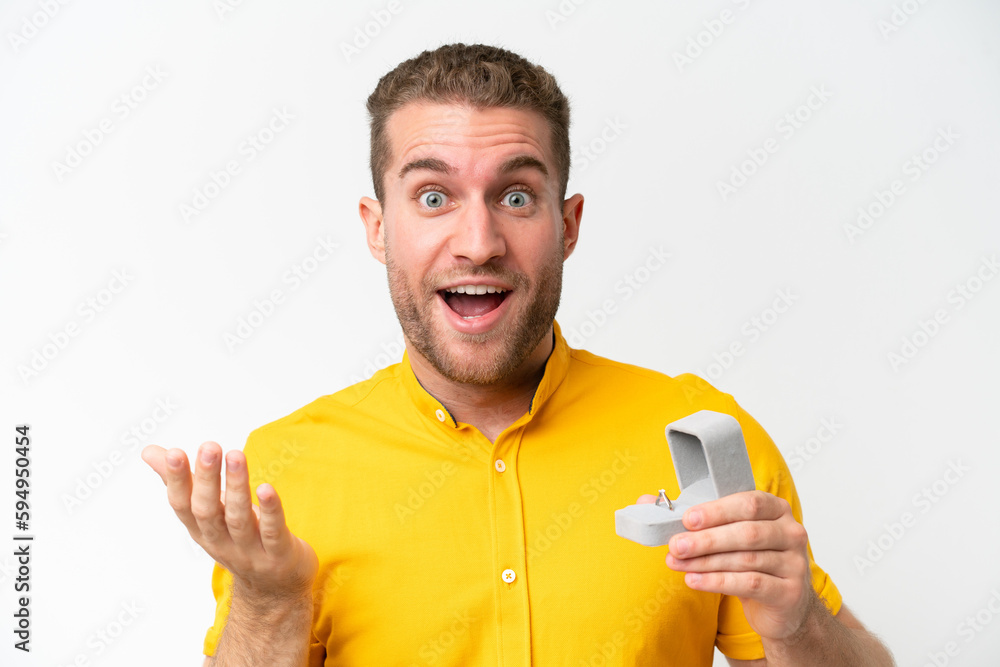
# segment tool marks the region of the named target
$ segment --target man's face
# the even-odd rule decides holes
[[[405,335],[411,344],[442,376],[459,383],[494,384],[516,373],[548,333],[559,304],[563,261],[574,248],[582,196],[562,202],[546,119],[536,112],[504,108],[477,110],[464,106],[416,101],[394,112],[387,125],[393,159],[384,177],[385,195],[379,211],[377,202],[361,200],[372,253],[386,263],[392,300]]]

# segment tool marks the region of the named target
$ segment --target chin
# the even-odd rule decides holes
[[[503,337],[501,329],[495,329],[490,331],[475,335],[461,334],[451,331],[437,339],[428,354],[423,354],[433,366],[445,377],[453,381],[465,384],[484,385],[495,384],[512,375],[525,359],[514,357],[515,353],[509,337]]]

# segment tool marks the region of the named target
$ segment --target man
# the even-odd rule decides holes
[[[387,267],[391,296],[407,342],[403,361],[251,433],[243,453],[202,444],[192,478],[184,451],[150,446],[142,454],[167,484],[170,503],[197,542],[218,562],[212,581],[219,608],[205,641],[206,664],[233,665],[711,665],[715,645],[736,665],[891,665],[891,656],[842,604],[838,590],[812,559],[794,487],[782,458],[764,430],[728,396],[691,375],[673,378],[569,348],[554,320],[561,290],[562,264],[577,245],[584,197],[565,197],[569,168],[569,104],[548,72],[501,48],[457,44],[422,53],[384,76],[367,102],[372,122],[371,166],[377,201],[364,196],[359,204],[370,252]],[[675,477],[663,434],[664,425],[703,408],[729,413],[740,420],[758,488],[692,508],[666,550],[641,547],[614,534],[614,510],[634,501],[636,494],[664,486],[676,497]],[[220,496],[222,458],[226,461],[225,493]]]

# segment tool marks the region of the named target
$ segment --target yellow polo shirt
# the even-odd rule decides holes
[[[674,499],[679,492],[663,430],[667,424],[702,409],[728,413],[740,420],[758,488],[787,499],[801,522],[801,508],[788,468],[767,433],[728,396],[693,375],[669,376],[569,348],[555,323],[555,345],[528,411],[492,443],[474,427],[454,420],[446,407],[423,389],[412,372],[408,356],[365,381],[318,400],[251,433],[245,448],[253,488],[265,480],[278,489],[291,531],[312,544],[321,564],[315,585],[310,665],[407,666],[561,665],[572,666],[622,665],[711,666],[715,645],[727,656],[746,660],[764,657],[760,639],[748,626],[737,598],[693,591],[664,562],[668,547],[646,548],[615,534],[614,511],[661,487]],[[217,615],[205,638],[204,653],[213,655],[226,621],[232,576],[216,564],[212,579]],[[825,572],[813,563],[813,585],[834,614],[841,608],[840,593]]]

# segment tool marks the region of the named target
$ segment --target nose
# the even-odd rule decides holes
[[[495,258],[502,257],[506,251],[506,243],[501,223],[496,214],[485,201],[480,200],[473,204],[467,204],[458,216],[454,217],[454,225],[449,243],[449,251],[455,258],[465,258],[477,265],[482,265]]]

